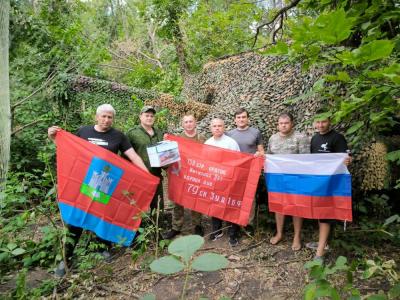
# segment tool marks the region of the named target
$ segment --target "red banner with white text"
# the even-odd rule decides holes
[[[263,158],[258,157],[248,154],[198,143],[184,138],[171,135],[167,135],[166,139],[178,142],[181,161],[170,166],[168,170],[168,183],[169,199],[189,209],[211,216],[215,217],[244,226],[248,224],[249,216],[257,187],[259,178],[264,162]]]

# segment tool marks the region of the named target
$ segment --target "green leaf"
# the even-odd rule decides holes
[[[347,262],[347,258],[343,256],[339,256],[336,261],[335,266],[337,267],[341,267],[345,266]]]
[[[314,300],[315,298],[316,291],[317,287],[315,282],[309,284],[305,287],[304,300]]]
[[[0,262],[8,260],[10,255],[8,252],[4,252],[0,253]]]
[[[355,58],[355,65],[359,65],[363,63],[380,59],[387,58],[391,54],[394,47],[394,43],[390,40],[375,40],[371,42],[366,44],[365,44],[358,48],[353,51],[352,52]]]
[[[338,71],[337,74],[337,79],[340,81],[347,82],[351,80],[351,79],[347,72]]]
[[[396,221],[396,222],[400,222],[400,216],[396,214],[397,215],[394,215],[386,219],[383,225],[383,227],[385,227],[390,224]]]
[[[56,186],[53,186],[47,193],[45,197],[46,198],[47,198],[54,194],[56,190]]]
[[[328,13],[322,14],[317,18],[313,27],[311,31],[318,32],[318,38],[322,41],[327,44],[335,44],[340,42],[348,38],[352,31],[351,29],[356,18],[350,18],[346,17],[346,12],[342,9],[335,10]]]
[[[16,247],[17,249],[17,244],[13,243],[8,243],[7,246],[7,248],[11,251],[15,249]]]
[[[150,265],[151,270],[154,272],[164,274],[171,274],[176,273],[181,271],[185,268],[184,267],[183,263],[179,261],[176,257],[172,256],[166,256],[152,262]]]
[[[362,127],[364,126],[364,122],[363,121],[359,121],[357,122],[346,131],[346,134],[349,135],[357,131]]]
[[[366,300],[386,300],[388,299],[386,295],[380,294],[374,294],[376,295],[372,295],[366,298]]]
[[[26,252],[26,250],[22,248],[18,248],[14,249],[11,253],[12,255],[17,256],[22,254]]]
[[[199,256],[194,259],[192,264],[192,268],[199,271],[215,271],[225,267],[228,265],[228,260],[223,256],[219,254],[213,253],[206,253]]]
[[[395,162],[395,161],[400,162],[400,150],[396,150],[396,151],[389,152],[387,155],[387,159],[390,161]]]
[[[187,235],[189,236],[185,236],[178,238],[171,242],[171,243],[168,247],[168,252],[172,254],[183,258],[185,262],[188,262],[196,251],[201,248],[201,247],[204,243],[204,238],[200,236],[196,235]]]
[[[363,272],[363,278],[366,279],[367,279],[373,276],[378,269],[378,267],[376,266],[372,266],[370,267]]]
[[[156,296],[153,294],[147,294],[143,296],[140,300],[156,300]]]
[[[395,285],[390,289],[388,294],[390,299],[400,299],[400,283],[398,283]]]

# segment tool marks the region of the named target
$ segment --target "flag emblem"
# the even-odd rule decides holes
[[[93,157],[93,158],[90,164],[84,180],[79,191],[93,200],[107,205],[114,191],[123,174],[123,170],[113,165],[108,162],[97,157]]]

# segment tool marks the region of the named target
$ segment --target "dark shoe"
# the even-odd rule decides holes
[[[239,243],[238,239],[236,237],[232,236],[229,238],[229,245],[232,247],[236,247]]]
[[[223,237],[224,233],[223,235],[223,232],[220,230],[216,232],[211,234],[209,238],[211,241],[215,241]]]
[[[246,233],[251,236],[254,236],[255,231],[253,226],[251,225],[247,225],[244,230],[245,230]]]
[[[169,240],[169,239],[173,239],[176,236],[182,232],[177,230],[171,229],[173,230],[171,230],[164,235],[163,238]]]
[[[195,235],[204,236],[204,230],[202,226],[198,225],[196,225],[194,229],[194,233]]]
[[[54,275],[57,277],[61,278],[65,276],[66,272],[65,265],[64,261],[61,261],[57,267],[57,268],[54,269]]]

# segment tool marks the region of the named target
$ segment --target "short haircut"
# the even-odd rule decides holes
[[[96,115],[97,115],[103,112],[109,112],[113,113],[114,118],[116,114],[116,112],[112,105],[108,104],[103,104],[99,106],[98,106],[96,111]]]
[[[225,127],[225,123],[224,120],[221,118],[213,118],[210,123],[210,127],[211,126],[213,122],[218,121],[222,121],[222,123]]]
[[[249,116],[249,114],[247,110],[243,108],[240,108],[236,110],[234,114],[235,117],[240,114],[244,113],[245,112],[248,118]]]
[[[187,117],[193,117],[194,120],[197,121],[196,117],[193,115],[195,114],[189,113],[185,114],[184,114],[181,119],[183,121],[184,118]]]
[[[283,112],[285,113],[281,113],[278,118],[278,120],[281,118],[288,118],[292,123],[294,122],[294,118],[292,114],[288,112]]]

